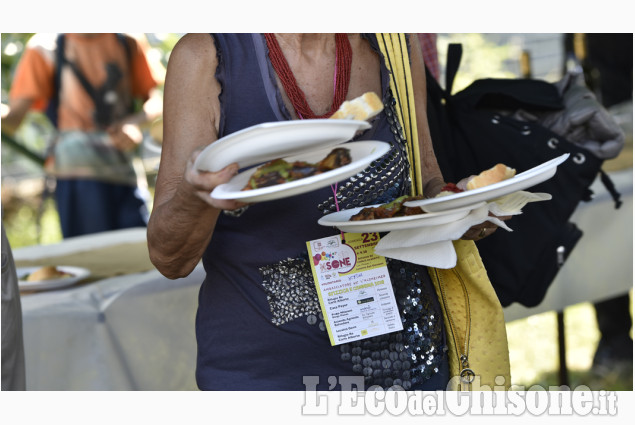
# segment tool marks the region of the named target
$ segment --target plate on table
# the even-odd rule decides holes
[[[90,271],[84,268],[71,266],[56,266],[57,270],[69,274],[69,276],[62,277],[38,281],[27,281],[26,278],[28,275],[41,268],[42,267],[25,267],[17,268],[18,283],[20,290],[49,290],[62,288],[71,286],[90,276]]]
[[[421,200],[411,201],[403,204],[409,207],[420,207],[427,212],[437,212],[454,209],[484,201],[488,202],[509,194],[526,189],[541,183],[549,179],[555,175],[558,166],[568,159],[570,154],[566,153],[558,157],[518,174],[512,178],[483,187],[454,194],[440,197]]]
[[[361,207],[344,210],[326,215],[318,220],[319,225],[335,227],[344,232],[359,233],[386,232],[397,230],[403,230],[440,225],[459,220],[467,216],[472,210],[483,206],[485,202],[479,203],[455,209],[432,213],[426,213],[413,215],[380,219],[353,221],[349,221],[350,217],[356,214],[366,207]],[[375,207],[380,205],[373,205],[369,207]]]
[[[389,143],[378,141],[361,141],[347,143],[336,146],[315,150],[294,156],[283,158],[289,162],[297,160],[317,163],[325,157],[334,149],[338,147],[344,147],[350,149],[351,163],[341,167],[312,176],[289,182],[271,186],[249,190],[242,190],[258,167],[248,169],[234,176],[228,183],[217,186],[211,193],[212,197],[218,199],[233,199],[248,203],[267,201],[284,198],[312,191],[346,179],[367,168],[371,162],[387,153],[390,148]]]
[[[279,158],[297,155],[307,151],[340,144],[352,139],[359,130],[364,130],[372,127],[368,122],[359,120],[319,119],[298,120],[264,123],[249,127],[226,136],[207,146],[198,156],[195,162],[196,168],[203,171],[217,171],[234,162],[238,163],[240,169]]]

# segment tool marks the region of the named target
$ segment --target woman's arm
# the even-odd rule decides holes
[[[222,209],[234,209],[243,205],[234,201],[221,201],[212,199],[209,194],[217,186],[228,181],[238,170],[237,164],[232,164],[218,172],[202,172],[195,169],[192,162],[204,147],[217,140],[220,107],[219,100],[220,86],[214,77],[217,65],[216,51],[212,38],[206,34],[191,34],[183,37],[176,45],[171,55],[167,70],[164,94],[164,133],[160,166],[157,178],[153,209],[148,226],[148,244],[151,261],[163,275],[169,278],[186,277],[198,263],[211,238],[219,214]]]
[[[410,35],[409,40],[411,47],[411,68],[414,92],[415,92],[415,106],[417,113],[417,126],[419,137],[423,179],[423,191],[425,196],[432,197],[439,193],[445,183],[434,152],[427,117],[427,98],[425,69],[420,44],[416,35]],[[469,228],[462,237],[462,239],[479,240],[494,233],[498,227],[497,225],[487,221]],[[510,216],[497,217],[502,220],[507,220],[511,218]]]
[[[419,143],[422,168],[423,190],[424,195],[431,197],[439,193],[445,183],[435,155],[431,138],[427,117],[427,102],[426,79],[423,57],[417,34],[409,34],[411,69],[414,93],[415,106],[417,117],[417,128],[419,139]]]
[[[410,59],[412,63],[412,82],[415,94],[415,107],[417,111],[417,129],[419,133],[419,148],[421,156],[421,165],[423,177],[423,193],[431,198],[440,192],[445,183],[435,155],[428,125],[426,81],[426,76],[424,64],[418,37],[412,33],[409,37],[411,49]],[[468,229],[461,239],[479,240],[495,232],[498,226],[492,222],[486,221]],[[498,216],[500,220],[509,220],[512,216]]]

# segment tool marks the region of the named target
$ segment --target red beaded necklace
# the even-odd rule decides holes
[[[346,98],[348,90],[350,79],[352,59],[352,51],[347,34],[335,34],[336,48],[336,59],[334,77],[334,95],[332,104],[330,110],[323,115],[315,115],[309,106],[304,93],[300,88],[278,43],[274,34],[265,34],[266,41],[269,51],[269,56],[274,69],[279,77],[284,88],[297,114],[301,119],[314,118],[326,118],[332,115],[339,108]]]

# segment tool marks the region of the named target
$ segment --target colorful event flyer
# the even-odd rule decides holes
[[[312,271],[331,344],[336,345],[396,331],[403,329],[384,257],[374,254],[374,248],[380,239],[378,233],[346,233],[307,242],[307,247],[311,260]]]

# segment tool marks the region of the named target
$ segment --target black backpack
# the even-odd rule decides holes
[[[519,173],[566,153],[570,153],[569,159],[559,166],[555,177],[527,190],[534,192],[552,193],[553,200],[526,204],[521,215],[515,216],[507,222],[514,232],[499,231],[477,243],[482,258],[493,286],[503,307],[516,302],[528,307],[536,306],[541,302],[560,267],[582,237],[582,231],[569,220],[580,201],[590,201],[592,193],[589,188],[599,174],[614,198],[617,208],[620,204],[619,197],[607,175],[601,171],[602,160],[583,148],[570,142],[537,123],[516,119],[510,111],[521,109],[528,111],[557,111],[564,108],[561,96],[554,85],[541,80],[529,79],[478,79],[463,91],[450,96],[454,78],[459,66],[461,55],[461,45],[449,45],[446,76],[446,89],[441,88],[435,78],[428,72],[426,78],[428,94],[428,117],[434,149],[445,180],[454,182],[487,169],[500,162],[515,168]]]
[[[95,111],[94,120],[97,126],[101,128],[105,128],[114,121],[113,100],[114,88],[122,77],[122,72],[116,64],[107,64],[107,79],[101,87],[94,88],[76,65],[65,57],[65,34],[59,34],[57,38],[56,51],[53,95],[47,107],[46,114],[53,125],[57,128],[58,122],[59,95],[61,87],[61,71],[64,66],[68,66],[72,69],[85,91],[89,94],[95,105]],[[119,42],[125,50],[127,60],[131,65],[131,47],[127,39],[123,34],[117,33],[116,36]],[[127,110],[132,111],[132,105],[129,105]]]

